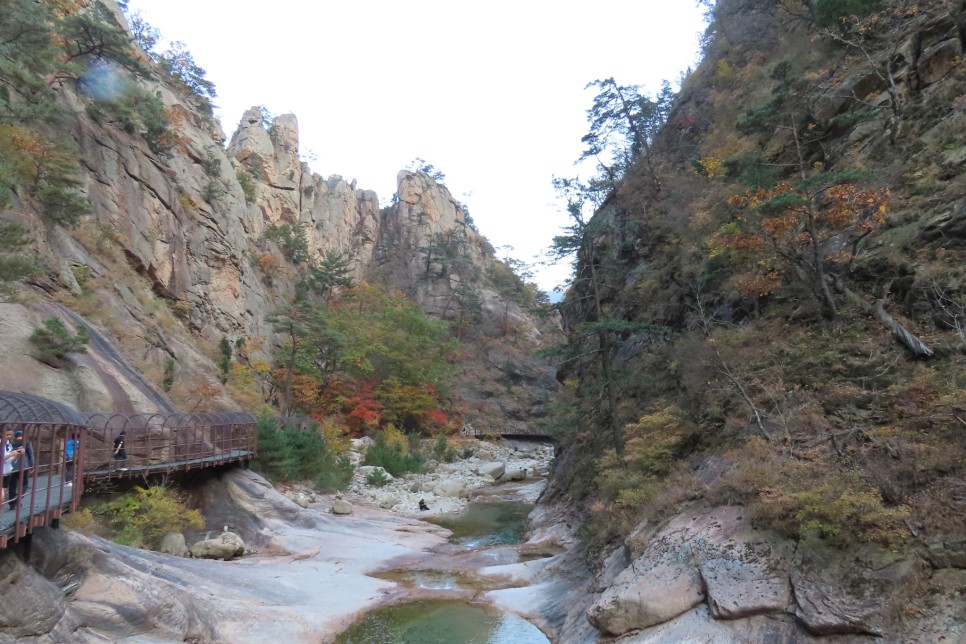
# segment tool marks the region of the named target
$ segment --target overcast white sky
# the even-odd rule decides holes
[[[681,74],[697,61],[699,36],[704,27],[696,0],[460,0],[411,0],[405,3],[374,0],[277,0],[259,3],[222,0],[130,0],[129,7],[162,32],[162,49],[171,41],[183,41],[217,88],[216,111],[229,138],[247,107],[264,104],[272,114],[293,113],[299,118],[301,153],[315,173],[357,179],[359,188],[375,190],[385,204],[396,190],[395,174],[419,156],[443,172],[452,195],[467,205],[479,230],[497,247],[511,244],[513,258],[534,262],[567,221],[550,185],[552,176],[574,176],[594,89],[583,90],[588,82],[613,76],[620,85],[639,84],[652,96],[666,78],[676,87]],[[567,278],[567,267],[539,270],[536,281],[548,292]]]

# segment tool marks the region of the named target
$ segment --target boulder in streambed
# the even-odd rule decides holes
[[[340,498],[335,498],[332,503],[332,514],[339,515],[350,515],[352,512],[352,504],[347,500]]]
[[[203,558],[229,560],[242,555],[245,551],[245,544],[241,537],[233,532],[226,531],[214,538],[203,540],[196,543],[191,547],[191,555],[196,558]]]
[[[165,535],[162,539],[159,546],[158,551],[162,553],[182,557],[189,556],[190,553],[188,549],[184,535],[180,533],[173,532]]]
[[[495,480],[504,475],[505,469],[505,464],[502,462],[489,462],[481,464],[477,469],[476,473],[481,476],[484,475],[492,477]]]
[[[361,466],[356,469],[356,473],[364,480],[368,480],[369,477],[374,475],[384,483],[394,482],[395,478],[381,466]]]
[[[464,479],[443,479],[434,489],[434,493],[442,497],[462,497],[466,491],[467,483]]]
[[[643,556],[631,564],[590,608],[587,613],[587,620],[605,634],[617,636],[635,630],[647,628],[671,619],[688,611],[704,601],[702,581],[697,569],[692,563],[690,550],[683,546],[675,552],[664,552],[662,557]]]

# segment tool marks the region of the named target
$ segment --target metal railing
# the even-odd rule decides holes
[[[152,414],[99,413],[87,415],[89,435],[85,458],[84,476],[89,479],[107,476],[121,476],[139,473],[167,472],[212,466],[234,461],[249,460],[255,456],[257,445],[256,419],[252,415],[241,412],[220,412],[222,413]],[[119,439],[123,442],[123,460],[117,450]]]
[[[257,420],[245,412],[140,414],[100,413],[82,415],[65,405],[31,395],[0,391],[0,452],[14,451],[21,445],[31,447],[32,461],[25,454],[12,457],[3,468],[3,490],[0,508],[0,549],[27,536],[34,527],[53,525],[64,512],[77,509],[86,482],[103,478],[142,476],[208,467],[250,460],[257,455]],[[115,441],[123,434],[125,461],[116,458]],[[73,458],[68,457],[68,443],[73,442]]]
[[[0,548],[6,548],[8,541],[17,541],[36,527],[50,524],[61,516],[65,509],[76,510],[83,490],[82,466],[84,431],[74,424],[20,423],[0,423],[3,432],[18,431],[23,435],[11,438],[12,446],[29,446],[33,459],[31,464],[26,453],[9,460],[10,468],[4,468],[3,485],[3,503],[0,507]],[[65,455],[66,442],[72,436],[77,437],[79,443],[74,452],[75,457],[72,462]],[[7,439],[4,435],[2,448],[5,452]]]

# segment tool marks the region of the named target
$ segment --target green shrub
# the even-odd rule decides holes
[[[0,221],[0,293],[9,294],[13,292],[12,282],[43,272],[41,267],[26,250],[31,241],[28,228],[15,222],[7,221]],[[3,182],[3,167],[0,161],[0,208],[4,207]]]
[[[883,501],[881,493],[859,471],[839,469],[826,463],[807,463],[772,452],[766,444],[756,439],[748,443],[740,453],[739,463],[722,478],[723,491],[731,495],[731,500],[745,503],[756,526],[793,538],[813,536],[826,540],[832,545],[843,548],[860,543],[896,544],[905,537],[906,529],[904,521],[911,513],[907,506],[889,506]]]
[[[239,169],[236,173],[236,177],[245,197],[246,201],[250,203],[255,201],[256,197],[256,193],[255,186],[250,179],[248,174],[245,170]]]
[[[309,256],[307,232],[303,226],[287,224],[273,225],[268,228],[264,234],[264,239],[276,241],[280,246],[284,255],[294,264],[307,263]]]
[[[227,382],[228,375],[230,370],[233,353],[233,349],[231,344],[227,337],[223,337],[219,343],[219,367],[222,374],[221,381],[223,384]]]
[[[454,462],[458,456],[456,450],[452,447],[448,445],[448,441],[446,436],[439,436],[434,444],[433,453],[433,457],[438,461],[449,463]]]
[[[382,487],[386,485],[390,482],[390,478],[385,474],[383,470],[375,469],[367,476],[367,482],[371,485],[379,487]]]
[[[448,442],[446,436],[439,436],[436,440],[433,449],[433,457],[438,460],[443,460],[446,451],[448,446]]]
[[[65,514],[61,520],[61,524],[65,529],[82,533],[82,534],[89,535],[94,533],[96,524],[94,519],[93,514],[89,508],[86,508]]]
[[[207,203],[212,204],[221,199],[222,195],[222,192],[217,182],[213,180],[211,180],[206,183],[202,193],[202,197]]]
[[[313,481],[318,488],[325,490],[345,489],[351,480],[353,468],[346,455],[337,455],[327,444],[324,436],[320,432],[292,427],[280,428],[277,419],[262,416],[258,421],[258,457],[255,462],[256,468],[272,480],[287,482],[300,481]]]
[[[419,472],[423,471],[425,460],[422,454],[416,449],[407,449],[397,441],[388,441],[383,432],[377,434],[372,445],[367,449],[363,464],[368,465],[381,466],[393,476],[399,476],[407,472]],[[411,443],[414,437],[418,442],[418,437],[413,434],[408,437]]]
[[[175,374],[176,364],[174,359],[168,358],[165,363],[164,372],[162,383],[162,389],[167,392],[170,392],[175,380]]]
[[[89,337],[85,327],[80,327],[77,333],[71,336],[65,326],[58,318],[53,317],[44,320],[43,327],[35,329],[30,337],[30,341],[38,350],[38,359],[54,367],[61,367],[64,363],[64,358],[70,353],[85,353]]]
[[[105,508],[113,526],[117,531],[115,539],[118,543],[137,546],[154,547],[167,533],[180,532],[190,526],[204,528],[204,520],[198,510],[188,508],[185,498],[177,492],[163,486],[153,486],[145,488],[140,487],[109,502]]]
[[[852,16],[864,16],[880,10],[882,6],[882,0],[818,0],[815,9],[816,23],[822,27],[827,27],[841,24],[843,20]]]
[[[205,158],[200,162],[205,173],[211,178],[219,177],[221,173],[221,160],[216,155],[212,147],[206,148]]]

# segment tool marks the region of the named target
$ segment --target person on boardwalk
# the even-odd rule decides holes
[[[24,472],[23,478],[22,493],[26,494],[30,485],[30,474],[34,465],[34,455],[32,443],[24,440],[24,431],[19,429],[14,432],[14,439],[13,446],[15,450],[22,450],[21,456],[14,461],[14,471],[22,469]]]
[[[127,471],[127,456],[125,446],[126,433],[123,430],[114,441],[113,448],[114,468],[121,471]]]
[[[65,473],[65,484],[69,486],[73,485],[74,463],[74,459],[79,446],[79,441],[77,438],[75,433],[71,433],[70,437],[66,442],[64,448],[65,464],[66,462]]]
[[[15,449],[13,443],[13,429],[7,429],[2,440],[2,486],[2,492],[0,492],[0,497],[6,495],[4,500],[9,501],[11,509],[15,506],[18,495],[19,477],[19,471],[14,470],[15,459],[19,458],[25,451],[23,448],[19,449]]]

